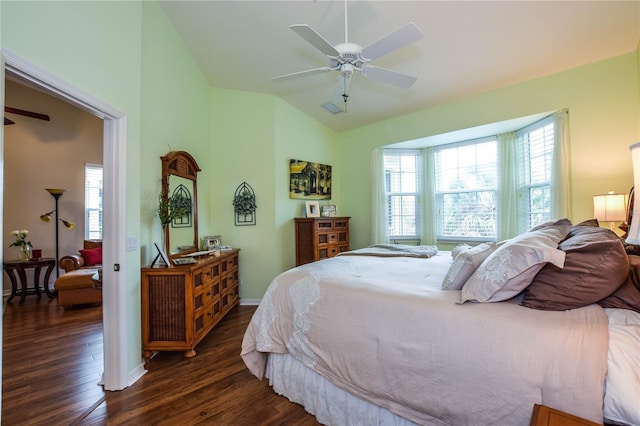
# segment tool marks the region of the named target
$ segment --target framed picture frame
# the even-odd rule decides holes
[[[326,204],[322,206],[321,216],[326,217],[337,217],[337,209],[336,205],[330,204]]]
[[[317,201],[306,201],[305,203],[305,207],[306,217],[320,217],[320,211],[319,202]]]
[[[304,160],[290,159],[289,170],[290,179],[289,186],[289,197],[293,199],[322,200],[327,200],[331,199],[332,178],[332,166],[328,165]]]

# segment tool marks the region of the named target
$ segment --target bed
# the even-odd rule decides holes
[[[534,404],[543,404],[599,423],[640,424],[640,360],[640,316],[626,295],[614,297],[617,290],[640,276],[628,272],[640,269],[640,261],[630,266],[623,244],[601,227],[574,226],[567,220],[543,225],[504,243],[457,248],[456,252],[439,252],[433,247],[406,248],[377,246],[294,268],[279,275],[269,286],[244,335],[241,355],[249,370],[260,379],[267,377],[274,391],[305,407],[320,423],[336,425],[479,425],[484,424],[529,425]],[[545,279],[570,283],[564,294],[553,294],[554,307],[534,308],[545,288]],[[588,289],[586,299],[615,300],[610,304],[579,302],[580,306],[558,310],[558,301],[574,304],[580,285]],[[595,290],[589,280],[613,282],[614,290]],[[579,256],[586,250],[591,257]]]

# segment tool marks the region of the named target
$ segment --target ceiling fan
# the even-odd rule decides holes
[[[344,101],[345,111],[347,102],[349,96],[348,92],[353,72],[358,70],[362,76],[407,89],[416,82],[417,78],[391,70],[371,65],[369,62],[410,44],[423,38],[423,33],[414,22],[410,22],[381,38],[363,47],[359,45],[348,41],[348,28],[347,1],[345,0],[345,42],[334,46],[307,24],[296,24],[289,27],[301,37],[327,56],[329,60],[329,66],[321,67],[271,78],[274,83],[309,75],[331,71],[339,71],[336,87],[330,102],[324,106],[335,114],[342,111],[335,103],[331,109],[330,103]]]
[[[5,106],[4,108],[4,112],[19,115],[25,116],[42,120],[46,121],[50,121],[50,117],[47,115],[34,112],[30,111],[13,108]],[[15,122],[4,116],[4,125],[8,125],[15,124]]]

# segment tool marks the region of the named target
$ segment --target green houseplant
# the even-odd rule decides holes
[[[163,227],[171,223],[174,219],[182,217],[191,212],[191,205],[190,200],[182,195],[178,194],[174,196],[169,196],[166,191],[162,191],[159,196],[158,207],[158,216]]]
[[[255,212],[256,208],[257,208],[255,195],[248,191],[244,191],[234,196],[233,203],[234,209],[237,214],[245,215],[249,215]]]

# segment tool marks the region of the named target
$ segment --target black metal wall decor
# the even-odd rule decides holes
[[[171,195],[169,202],[170,204],[170,208],[181,213],[174,217],[171,223],[171,228],[192,227],[192,208],[193,202],[191,194],[188,188],[185,185],[181,184],[176,187]]]
[[[238,186],[234,194],[233,204],[235,213],[235,225],[239,226],[256,225],[256,217],[255,210],[257,209],[255,192],[251,186],[248,183],[244,182]]]

